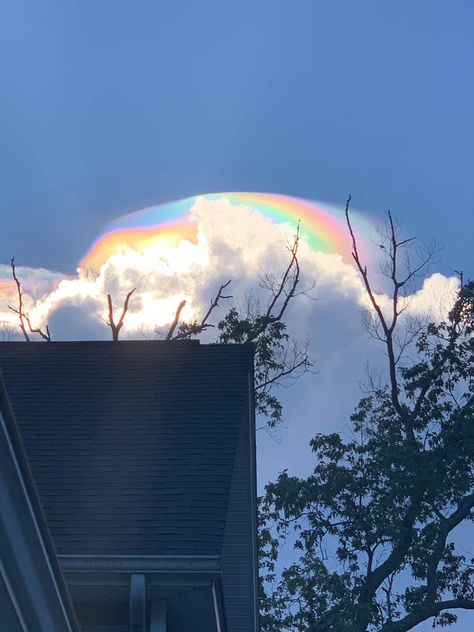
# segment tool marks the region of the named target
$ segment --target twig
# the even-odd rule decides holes
[[[218,291],[215,296],[211,301],[210,305],[200,322],[196,322],[189,324],[183,324],[177,334],[173,335],[179,320],[180,313],[186,301],[181,302],[176,312],[175,318],[166,337],[166,340],[174,340],[172,341],[186,339],[194,335],[197,335],[209,327],[213,327],[215,326],[207,322],[212,313],[219,305],[219,301],[222,299],[229,299],[233,296],[223,294],[224,289],[230,285],[231,280],[229,280],[225,283],[221,284]]]
[[[227,282],[221,285],[213,301],[212,300],[208,310],[204,316],[199,326],[199,327],[203,328],[207,325],[207,321],[210,316],[212,312],[219,304],[219,299],[228,299],[232,298],[232,295],[226,295],[226,296],[222,294],[223,290],[230,285],[231,281],[232,280],[228,280]]]
[[[278,289],[274,296],[273,300],[269,303],[265,317],[273,322],[276,321],[281,320],[292,297],[294,297],[296,288],[299,282],[300,269],[297,255],[299,246],[300,236],[299,238],[300,221],[298,221],[297,227],[293,244],[289,250],[291,254],[290,262],[282,278]],[[285,289],[286,284],[293,269],[295,266],[295,273],[293,274],[291,286],[289,292],[286,293],[285,299],[277,315],[272,316],[272,312]]]
[[[255,385],[255,390],[265,389],[269,386],[276,383],[283,378],[289,376],[294,375],[297,370],[303,367],[306,373],[313,365],[306,354],[303,359],[289,366],[265,381]]]

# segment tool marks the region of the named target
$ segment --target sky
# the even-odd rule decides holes
[[[390,208],[407,235],[429,240],[434,237],[445,247],[433,271],[441,287],[449,287],[456,269],[473,276],[474,203],[470,185],[474,180],[472,113],[474,109],[474,4],[469,0],[368,1],[320,0],[146,1],[0,0],[0,185],[1,197],[0,264],[7,265],[12,255],[43,291],[65,275],[75,278],[77,265],[108,221],[141,208],[208,192],[253,191],[280,193],[341,205],[351,192],[354,206],[377,223]],[[310,335],[318,372],[283,393],[287,417],[278,442],[264,434],[259,440],[260,481],[266,481],[286,466],[302,473],[310,466],[307,442],[316,431],[340,427],[357,402],[365,360],[379,356],[360,324],[361,298],[347,268],[308,254],[309,277],[316,276],[319,301],[308,306],[298,304],[291,314],[293,326]],[[101,336],[95,311],[85,325],[80,313],[97,309],[92,299],[73,312],[68,302],[52,318],[58,335]],[[257,264],[232,250],[218,272],[233,271],[237,291],[256,280]],[[266,244],[279,238],[273,227],[254,249],[266,265],[282,265],[278,254],[269,256]],[[235,227],[236,242],[245,244],[245,235]],[[197,280],[188,275],[186,282],[197,293]],[[205,277],[211,286],[218,281],[218,273]],[[219,225],[221,216],[215,208],[209,212]],[[199,289],[199,298],[207,300],[208,287]],[[468,623],[460,623],[454,629],[467,630]],[[108,276],[94,291],[103,291]]]

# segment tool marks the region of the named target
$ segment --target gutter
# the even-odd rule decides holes
[[[58,555],[59,562],[63,571],[70,572],[78,571],[93,572],[155,573],[200,573],[221,574],[221,556],[174,556],[166,555],[150,556],[116,555],[103,556],[97,555]]]

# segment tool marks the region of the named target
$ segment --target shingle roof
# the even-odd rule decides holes
[[[59,554],[138,555],[220,555],[238,433],[242,423],[248,423],[252,350],[250,346],[210,345],[141,341],[122,342],[26,343],[0,343],[0,364],[50,529]]]
[[[0,559],[1,563],[0,582],[0,607],[1,619],[0,628],[9,632],[23,632],[27,629],[39,632],[71,632],[79,630],[62,574],[56,559],[56,554],[43,513],[15,420],[0,371]]]

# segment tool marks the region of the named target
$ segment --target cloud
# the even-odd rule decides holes
[[[459,288],[459,279],[456,277],[447,277],[439,273],[434,273],[423,281],[422,287],[411,295],[407,300],[409,310],[413,315],[426,316],[434,320],[440,320],[445,317],[452,306]]]
[[[109,333],[103,321],[107,319],[106,294],[112,294],[116,312],[120,313],[126,293],[135,287],[122,337],[152,336],[155,330],[171,322],[180,301],[187,300],[182,316],[185,321],[200,315],[221,282],[232,279],[232,292],[236,300],[252,288],[258,298],[263,292],[258,286],[258,277],[266,272],[282,272],[285,268],[289,258],[288,248],[294,237],[294,228],[285,224],[275,224],[268,218],[244,206],[231,205],[225,198],[214,200],[199,197],[191,211],[190,221],[198,227],[196,244],[184,239],[177,243],[146,243],[146,247],[125,247],[108,258],[96,273],[78,267],[76,277],[68,277],[58,272],[21,266],[17,268],[25,297],[25,303],[34,326],[49,322],[54,339],[96,337],[109,338]],[[300,249],[302,284],[316,283],[316,291],[321,300],[316,302],[298,298],[291,315],[293,327],[307,334],[314,314],[329,309],[339,321],[343,315],[341,311],[359,310],[369,305],[365,291],[355,267],[345,261],[341,255],[314,252],[303,239]],[[451,300],[457,287],[457,279],[434,274],[410,297],[408,310],[415,314],[427,314],[436,318]],[[7,308],[9,304],[16,305],[16,288],[11,279],[11,267],[4,265],[0,267],[0,321],[16,323],[16,315]],[[389,298],[381,292],[378,297],[383,306],[389,306]]]
[[[138,244],[136,249],[127,246],[106,259],[95,273],[80,267],[74,277],[68,277],[56,271],[18,267],[18,275],[22,280],[25,299],[33,324],[49,324],[54,340],[92,339],[110,339],[110,332],[103,320],[107,318],[106,294],[112,294],[116,314],[120,313],[127,292],[135,288],[121,338],[155,337],[155,331],[170,323],[181,300],[188,301],[181,317],[188,321],[202,314],[221,283],[233,279],[229,291],[233,296],[216,316],[216,320],[232,302],[239,304],[251,289],[256,300],[268,298],[258,283],[259,276],[268,272],[278,274],[285,270],[289,260],[288,246],[293,242],[294,232],[291,226],[274,224],[270,219],[243,206],[230,206],[228,201],[200,198],[192,209],[191,220],[196,225],[196,240]],[[258,434],[260,482],[272,479],[278,471],[290,465],[294,474],[306,474],[313,465],[307,442],[318,431],[332,431],[343,427],[360,396],[360,383],[367,360],[375,365],[383,359],[381,343],[370,339],[361,323],[361,313],[370,306],[357,269],[340,255],[314,252],[303,239],[299,253],[303,287],[317,282],[313,292],[317,300],[299,296],[291,303],[287,320],[291,332],[301,339],[311,338],[310,352],[316,360],[317,375],[305,376],[290,389],[281,391],[287,422],[279,434],[285,439],[280,445],[263,432]],[[447,312],[458,287],[458,279],[434,273],[407,297],[407,314],[438,319]],[[0,266],[0,340],[3,332],[7,340],[18,318],[7,306],[16,304],[16,288],[11,279],[10,266]],[[390,309],[387,281],[373,264],[380,252],[377,246],[369,264],[377,297],[384,310]]]
[[[47,300],[47,297],[54,293],[61,282],[69,277],[61,273],[43,268],[32,268],[25,266],[16,266],[16,273],[21,282],[21,285],[25,309],[29,311],[35,310],[41,301]],[[15,324],[17,323],[17,317],[9,307],[18,307],[18,296],[16,284],[13,280],[11,265],[0,264],[0,322]]]

